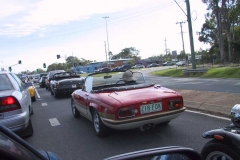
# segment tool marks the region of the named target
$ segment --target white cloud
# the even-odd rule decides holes
[[[24,8],[24,7],[20,5],[16,2],[17,3],[12,2],[14,3],[9,2],[9,0],[1,0],[0,3],[1,4],[0,7],[0,19],[13,15],[23,10]]]
[[[62,25],[67,24],[73,21],[78,21],[86,19],[90,17],[95,14],[100,14],[116,12],[121,11],[128,8],[135,7],[141,4],[145,0],[130,0],[132,1],[124,0],[100,0],[102,1],[96,0],[77,0],[79,1],[73,0],[45,0],[35,3],[25,4],[25,12],[23,17],[19,17],[19,14],[15,20],[15,22],[10,22],[10,24],[2,24],[5,28],[1,27],[1,32],[0,34],[5,35],[26,36],[38,31],[41,32],[41,28],[56,25]],[[23,11],[24,6],[20,6],[14,3],[10,4],[4,4],[4,8],[12,8],[9,10],[3,10],[3,16],[7,16],[16,14],[20,11]],[[27,9],[26,5],[31,7]],[[44,35],[42,33],[38,35]]]

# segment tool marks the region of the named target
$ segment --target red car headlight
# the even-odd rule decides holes
[[[120,109],[118,113],[119,120],[120,119],[121,119],[133,117],[135,116],[134,108],[122,108],[124,109]]]
[[[183,104],[181,100],[170,100],[169,103],[169,109],[174,109],[183,107]]]

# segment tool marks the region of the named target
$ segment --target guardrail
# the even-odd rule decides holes
[[[184,69],[183,68],[182,73],[189,76],[190,73],[202,73],[202,74],[207,72],[207,69],[205,68],[199,68],[197,69]]]

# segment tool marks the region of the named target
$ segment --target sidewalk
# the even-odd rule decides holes
[[[240,94],[230,93],[206,91],[189,90],[177,89],[172,89],[180,93],[183,97],[184,101],[184,105],[187,109],[192,110],[201,111],[219,116],[230,117],[230,112],[232,108],[235,104],[240,104]]]

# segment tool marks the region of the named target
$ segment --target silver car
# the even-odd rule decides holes
[[[33,133],[32,123],[31,122],[30,115],[33,114],[33,110],[31,104],[31,99],[30,95],[28,91],[28,83],[24,83],[13,73],[5,71],[0,71],[0,124],[1,124],[7,127],[11,130],[15,132],[20,134],[20,136],[31,136]]]

